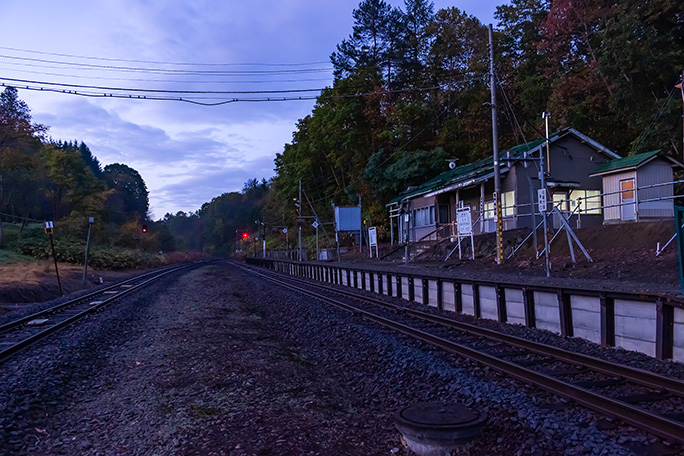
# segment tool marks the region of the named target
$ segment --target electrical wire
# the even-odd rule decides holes
[[[115,62],[142,63],[151,64],[173,65],[182,66],[270,66],[274,67],[285,66],[308,66],[313,65],[328,64],[330,61],[321,61],[305,63],[199,63],[177,62],[147,60],[125,59],[87,56],[81,56],[72,54],[60,53],[54,53],[41,51],[21,49],[9,47],[0,46],[0,49],[3,50],[41,55],[47,55],[61,57],[65,57],[88,60]]]
[[[639,146],[643,143],[662,115],[672,99],[677,88],[673,87],[670,91],[667,98],[665,100],[651,120],[648,126],[633,145],[628,155],[632,155],[635,154]]]
[[[16,82],[24,84],[33,84],[51,86],[65,87],[77,89],[89,89],[113,91],[120,91],[150,93],[196,94],[256,94],[279,93],[291,93],[314,92],[319,92],[324,89],[319,88],[311,89],[272,90],[254,91],[211,91],[205,90],[201,91],[197,90],[173,90],[153,89],[131,88],[97,86],[50,82],[7,78],[0,77],[0,81],[5,81]]]
[[[131,82],[166,83],[181,84],[241,84],[245,83],[254,84],[259,84],[268,83],[268,84],[323,81],[331,81],[331,78],[309,78],[287,79],[257,80],[183,80],[160,79],[140,78],[129,78],[83,75],[74,75],[68,74],[36,71],[21,69],[22,73],[35,74],[45,76],[61,77],[77,79],[98,80],[109,80]],[[9,71],[15,71],[17,70],[0,66],[0,70]]]
[[[332,95],[318,95],[283,97],[239,98],[223,99],[219,101],[211,103],[198,101],[204,99],[217,99],[217,97],[201,97],[197,96],[181,97],[177,97],[154,95],[142,95],[135,93],[115,93],[97,92],[82,90],[61,89],[52,87],[32,86],[28,85],[24,86],[20,86],[13,84],[9,84],[2,82],[0,85],[4,87],[10,86],[24,90],[60,93],[79,96],[99,98],[132,99],[164,101],[178,101],[205,106],[216,106],[239,102],[259,102],[292,101],[341,99],[365,97],[376,94],[374,92],[354,94]],[[190,92],[168,91],[161,90],[153,92],[161,94],[194,93],[199,93],[207,95],[214,95],[225,94],[228,92],[218,92],[208,91]],[[435,86],[425,88],[397,89],[386,93],[397,93],[411,91],[421,91],[434,90]],[[275,93],[293,93],[298,91],[293,90],[291,91],[281,91]],[[242,92],[245,93],[257,93],[259,92]],[[265,90],[259,93],[267,93]],[[125,90],[133,91],[128,89],[120,89]]]
[[[333,67],[297,69],[275,70],[189,70],[157,68],[151,68],[124,66],[105,65],[70,62],[63,62],[46,59],[40,59],[25,57],[10,56],[0,54],[0,59],[5,59],[26,62],[36,62],[31,64],[23,64],[26,66],[37,66],[35,63],[44,63],[60,66],[54,67],[49,66],[46,68],[60,68],[64,66],[74,69],[81,70],[115,70],[121,72],[130,72],[160,74],[203,75],[251,75],[274,74],[294,74],[324,72],[331,72]]]

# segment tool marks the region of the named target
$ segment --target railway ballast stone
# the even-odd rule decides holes
[[[470,455],[632,455],[631,445],[653,439],[635,429],[620,438],[625,426],[603,426],[607,421],[585,410],[517,383],[473,362],[442,353],[377,327],[354,315],[336,310],[313,299],[276,288],[228,264],[215,264],[171,276],[141,294],[128,297],[5,363],[0,388],[0,453],[6,456],[31,455],[105,456],[134,455],[410,455],[393,424],[394,412],[409,404],[438,400],[465,403],[490,417],[483,433],[469,449]]]

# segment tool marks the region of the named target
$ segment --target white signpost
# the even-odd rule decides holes
[[[374,257],[373,256],[373,247],[375,247],[376,254],[376,258],[379,258],[379,255],[377,239],[377,232],[376,227],[370,227],[368,232],[369,236],[369,248],[370,258]]]
[[[471,243],[471,258],[474,259],[474,242],[472,226],[472,219],[470,209],[470,207],[461,207],[457,209],[457,233],[458,239],[459,259],[461,259],[462,252],[461,249],[461,240],[467,237],[470,237]]]
[[[547,212],[547,197],[546,192],[544,189],[540,189],[537,191],[538,195],[538,204],[539,210],[542,214]]]

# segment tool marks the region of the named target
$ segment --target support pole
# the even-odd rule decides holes
[[[503,250],[502,233],[503,227],[502,222],[501,199],[501,186],[499,161],[498,140],[497,112],[496,99],[496,80],[494,68],[493,29],[490,23],[489,29],[490,65],[490,84],[491,104],[493,151],[494,181],[494,201],[496,217],[496,234],[497,256],[497,264],[503,264]]]
[[[54,261],[55,268],[59,291],[60,292],[60,296],[63,296],[63,291],[59,274],[58,269],[58,265],[55,252],[53,237],[52,232],[47,235],[49,236],[52,254]]]
[[[683,112],[684,113],[684,68],[682,71],[681,80],[678,86],[680,88],[682,96],[682,100],[683,104],[682,106]],[[683,146],[682,155],[684,158],[684,134],[683,137]],[[684,130],[684,115],[683,116],[683,132]]]
[[[546,274],[547,278],[550,277],[549,247],[547,224],[547,215],[548,213],[545,207],[543,212],[540,207],[540,212],[542,212],[543,219],[544,241],[544,245],[546,269]],[[539,173],[541,188],[546,196],[545,201],[548,201],[548,195],[545,178],[546,174],[544,160],[544,154],[540,149],[540,169]],[[548,120],[551,114],[546,112],[541,115],[545,119],[546,127],[547,154],[550,147],[549,142],[550,142],[549,135]]]
[[[82,280],[84,285],[86,284],[87,273],[88,261],[89,247],[90,243],[91,229],[94,222],[94,217],[89,217],[89,222],[88,226],[87,239],[85,249],[84,267],[83,276]]]
[[[298,211],[298,222],[297,220],[298,228],[298,261],[303,261],[302,254],[302,221],[301,217],[302,205],[302,195],[301,180],[299,180],[299,188]]]

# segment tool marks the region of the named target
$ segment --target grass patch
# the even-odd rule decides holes
[[[21,254],[11,250],[0,249],[0,265],[23,264],[27,264],[39,261],[30,256]]]
[[[212,418],[221,415],[222,411],[219,409],[214,407],[202,405],[191,405],[190,410],[199,418]]]

